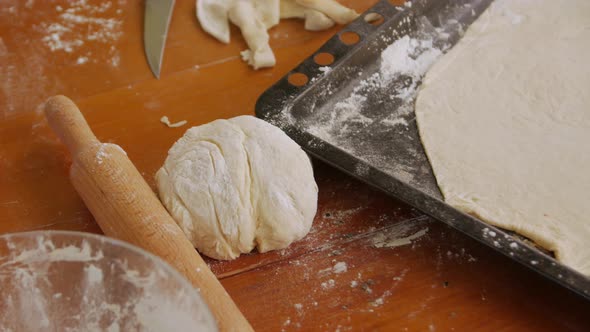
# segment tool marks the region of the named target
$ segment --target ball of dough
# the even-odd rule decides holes
[[[318,188],[314,180],[310,159],[297,144],[278,128],[264,121],[251,116],[240,116],[227,120],[219,120],[189,129],[172,147],[164,164],[156,174],[156,181],[160,197],[163,203],[195,247],[202,253],[215,259],[234,259],[242,253],[248,253],[255,247],[261,252],[285,248],[291,243],[304,237],[309,231],[316,212]]]

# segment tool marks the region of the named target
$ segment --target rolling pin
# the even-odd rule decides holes
[[[120,239],[142,248],[160,257],[182,273],[198,290],[212,312],[221,331],[254,331],[250,325],[218,280],[169,214],[122,149],[115,144],[101,143],[92,132],[83,116],[75,104],[65,96],[55,96],[46,101],[45,114],[51,127],[71,153],[73,161],[70,171],[71,182],[96,220],[103,232],[108,236]]]

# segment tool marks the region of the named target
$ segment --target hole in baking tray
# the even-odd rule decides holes
[[[309,81],[308,76],[302,73],[293,73],[288,77],[288,81],[291,85],[299,87],[304,85]]]
[[[314,62],[319,65],[322,66],[327,66],[333,63],[335,59],[333,55],[329,53],[323,52],[321,53],[319,53],[314,56]]]
[[[350,31],[347,31],[340,34],[340,39],[344,44],[349,45],[353,45],[359,42],[360,40],[360,35],[354,32]]]
[[[383,23],[385,21],[384,20],[383,16],[377,13],[373,12],[369,13],[364,16],[365,23],[366,22],[372,25],[377,26]]]

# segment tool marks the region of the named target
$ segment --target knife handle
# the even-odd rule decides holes
[[[103,232],[108,236],[120,239],[142,248],[162,258],[184,275],[198,290],[212,312],[221,331],[253,331],[251,326],[215,276],[171,217],[122,149],[116,145],[101,143],[92,132],[76,105],[65,96],[56,96],[49,99],[45,107],[45,113],[50,125],[71,152],[73,161],[70,171],[71,182],[93,215]]]

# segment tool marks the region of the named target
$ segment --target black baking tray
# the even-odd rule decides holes
[[[525,239],[513,233],[490,225],[472,216],[463,213],[444,202],[419,137],[413,110],[414,96],[404,100],[388,97],[393,89],[420,84],[406,77],[399,77],[386,86],[371,90],[358,112],[370,123],[354,121],[344,124],[346,128],[329,127],[332,131],[319,135],[316,126],[330,121],[337,103],[347,98],[365,81],[378,70],[381,52],[388,46],[405,35],[418,36],[435,33],[434,44],[444,52],[460,39],[464,31],[493,1],[489,0],[418,0],[402,6],[396,6],[385,0],[378,3],[328,41],[318,50],[265,92],[256,103],[256,115],[280,127],[310,154],[411,205],[550,279],[590,300],[590,279],[556,261],[552,256]],[[327,67],[316,64],[316,54],[330,53],[335,60]],[[382,119],[397,115],[404,126],[384,125]],[[355,45],[347,45],[343,40],[349,40],[351,33],[361,38]],[[309,80],[299,87],[294,74],[305,77]],[[401,108],[410,106],[410,111],[400,112]]]

